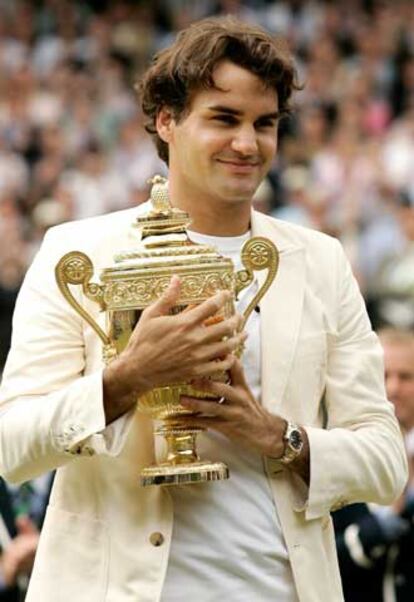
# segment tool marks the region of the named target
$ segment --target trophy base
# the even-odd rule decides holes
[[[229,471],[227,466],[221,462],[209,462],[208,461],[185,464],[172,465],[168,464],[163,464],[146,468],[140,474],[140,486],[161,485],[165,486],[170,485],[175,485],[192,484],[210,481],[223,480],[229,478]]]

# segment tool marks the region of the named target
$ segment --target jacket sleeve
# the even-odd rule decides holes
[[[330,511],[355,502],[374,502],[387,505],[400,494],[407,480],[407,462],[402,436],[391,404],[387,401],[384,384],[383,352],[376,335],[372,331],[363,300],[349,264],[339,243],[336,243],[336,297],[334,322],[336,329],[329,337],[325,394],[324,399],[326,406],[326,428],[306,427],[310,446],[310,467],[311,479],[306,502],[306,519],[321,517]]]
[[[65,235],[65,229],[61,226],[48,232],[39,252],[27,273],[18,296],[13,321],[13,332],[11,349],[5,367],[0,395],[0,473],[8,480],[14,482],[23,481],[72,461],[80,456],[91,456],[97,453],[106,454],[115,454],[119,452],[126,435],[132,413],[106,428],[103,405],[102,370],[85,374],[85,344],[82,320],[62,296],[55,282],[54,266],[63,254],[62,239]]]

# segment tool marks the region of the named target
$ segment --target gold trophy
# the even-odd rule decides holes
[[[235,301],[240,291],[253,283],[253,271],[267,269],[266,279],[244,312],[242,330],[250,314],[273,282],[278,268],[279,254],[274,244],[266,238],[256,237],[249,239],[243,246],[241,257],[244,268],[236,273],[231,259],[221,256],[213,246],[195,244],[189,238],[186,230],[191,221],[188,213],[171,207],[168,195],[168,181],[158,175],[152,179],[151,210],[138,218],[135,225],[141,234],[136,248],[116,255],[112,266],[103,269],[100,275],[100,284],[90,282],[94,272],[93,264],[87,255],[78,251],[69,252],[61,258],[55,269],[56,280],[60,290],[68,302],[89,324],[103,341],[103,362],[108,363],[124,349],[144,309],[159,298],[168,286],[172,275],[178,275],[181,282],[180,298],[171,313],[178,313],[205,300],[221,290],[231,290],[232,300],[226,303],[216,319],[231,317],[235,311]],[[161,421],[154,434],[164,436],[167,446],[166,457],[162,463],[145,468],[140,474],[141,486],[183,484],[225,479],[230,475],[225,463],[200,460],[196,450],[196,437],[203,429],[182,425],[180,416],[192,413],[180,403],[180,395],[205,398],[207,393],[195,390],[189,383],[181,382],[157,388],[137,398],[139,411],[150,415],[153,420]],[[106,333],[72,295],[68,285],[81,285],[85,295],[100,306],[101,310],[106,312]],[[222,372],[213,376],[215,380],[227,381],[228,375]]]

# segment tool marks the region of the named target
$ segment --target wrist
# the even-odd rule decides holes
[[[273,443],[265,454],[269,459],[277,462],[280,467],[285,467],[292,471],[300,476],[308,487],[310,483],[310,455],[309,442],[306,430],[302,427],[288,421],[280,417],[273,417],[278,419],[278,427],[276,431],[273,435]],[[292,444],[292,428],[294,432],[293,447],[290,444],[290,453],[287,453],[289,443]],[[298,446],[295,439],[298,434],[300,439]]]
[[[283,438],[287,425],[287,421],[279,416],[272,415],[271,418],[270,431],[270,435],[268,439],[268,444],[265,449],[263,454],[272,459],[278,460],[282,457],[285,449],[285,442]]]
[[[272,444],[266,455],[270,458],[278,461],[285,465],[293,464],[300,458],[305,446],[306,433],[302,427],[290,421],[277,416],[279,428],[274,432]]]
[[[122,370],[116,364],[117,360],[115,360],[105,368],[102,375],[103,391],[103,400],[105,416],[107,425],[126,412],[133,406],[141,392],[133,390],[128,384],[128,380],[123,377]]]

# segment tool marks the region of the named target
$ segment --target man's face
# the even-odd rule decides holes
[[[385,370],[385,379],[388,398],[394,404],[397,418],[403,427],[407,430],[414,428],[414,343],[404,342],[383,342]]]
[[[162,110],[157,121],[159,134],[169,145],[169,165],[170,177],[180,194],[200,202],[222,203],[249,202],[259,184],[268,171],[277,146],[278,97],[275,89],[267,88],[260,79],[251,72],[225,60],[217,66],[214,72],[214,82],[219,89],[200,90],[194,93],[187,113],[176,123],[167,108]]]

